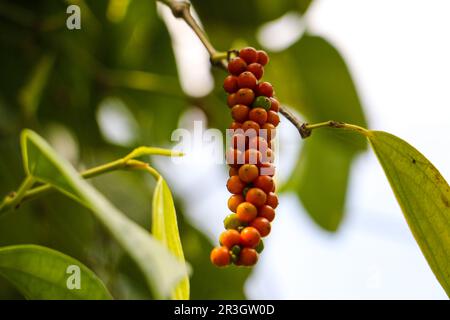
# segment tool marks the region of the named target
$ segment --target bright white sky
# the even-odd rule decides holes
[[[404,298],[445,299],[446,295],[430,270],[409,230],[381,169],[372,153],[368,152],[360,157],[352,173],[349,194],[347,218],[338,234],[329,234],[318,229],[305,214],[301,205],[293,195],[283,195],[271,235],[265,240],[266,248],[245,289],[250,299],[316,299],[380,298],[395,299]],[[325,36],[339,49],[348,63],[367,113],[371,128],[388,131],[405,139],[422,151],[440,170],[444,177],[450,179],[450,46],[449,1],[387,0],[370,1],[352,0],[316,0],[307,17],[310,32]],[[195,163],[179,166],[160,161],[160,167],[174,189],[187,200],[185,204],[190,219],[216,242],[222,228],[222,219],[227,213],[226,202],[228,195],[225,186],[226,174],[221,166]],[[205,75],[208,65],[208,58],[188,29],[181,40],[175,40],[175,49],[191,52],[186,60],[179,60],[179,68],[183,78],[183,89],[194,95],[200,95],[212,87],[211,78]],[[287,176],[298,151],[297,132],[284,120],[281,129],[284,148],[279,169],[281,178]],[[275,44],[280,49],[302,33],[302,23],[294,14],[280,21],[282,29],[289,30],[287,36]],[[170,29],[179,31],[185,28],[182,22],[174,20],[163,12],[170,24]],[[199,111],[192,110],[182,121],[186,128]],[[265,40],[267,29],[259,34],[263,45]]]

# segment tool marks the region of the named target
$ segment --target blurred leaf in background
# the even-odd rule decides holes
[[[272,66],[268,72],[268,76],[275,85],[282,102],[292,106],[306,118],[308,122],[314,123],[332,120],[347,122],[366,127],[367,125],[361,104],[347,66],[339,53],[328,41],[321,37],[304,34],[300,40],[284,51],[273,55]],[[317,223],[326,230],[335,231],[339,226],[344,216],[346,193],[351,166],[357,153],[366,149],[366,143],[363,138],[351,135],[345,132],[329,132],[325,130],[314,133],[314,138],[306,140],[294,171],[284,189],[295,191],[301,200],[306,210]]]

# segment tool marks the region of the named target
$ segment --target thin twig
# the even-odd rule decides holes
[[[169,7],[175,17],[183,19],[198,37],[210,55],[210,59],[212,64],[221,68],[227,71],[227,64],[229,52],[218,52],[210,42],[206,34],[193,17],[190,10],[190,3],[185,1],[165,0],[157,0]],[[308,131],[305,131],[304,124],[287,108],[283,106],[280,106],[280,113],[297,128],[302,138],[305,138],[309,136]]]

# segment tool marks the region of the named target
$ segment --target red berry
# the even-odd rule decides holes
[[[265,206],[260,207],[258,211],[258,217],[261,217],[266,219],[270,222],[274,220],[275,216],[275,211],[272,207],[268,205],[263,205]]]
[[[228,70],[232,75],[236,75],[237,76],[246,70],[247,66],[247,64],[242,58],[238,57],[231,59],[230,62],[228,64]]]
[[[246,88],[255,89],[257,85],[257,79],[254,74],[248,71],[245,71],[240,74],[237,79],[237,83],[239,88]]]
[[[238,105],[233,106],[231,110],[231,115],[234,120],[238,122],[245,122],[248,118],[250,109],[248,106],[240,104],[236,104]]]
[[[259,243],[261,236],[256,228],[252,227],[245,227],[241,232],[240,236],[241,244],[245,247],[251,248],[255,248]]]
[[[248,88],[241,88],[235,93],[236,95],[236,99],[235,97],[236,103],[237,104],[243,104],[249,106],[252,104],[255,97],[254,91]]]
[[[229,129],[236,130],[241,129],[242,127],[242,123],[237,122],[233,121],[235,122],[232,122],[229,128]]]
[[[233,176],[229,178],[227,182],[227,188],[230,193],[237,194],[241,194],[243,190],[245,187],[245,183],[240,180],[238,176]]]
[[[267,118],[267,122],[273,124],[275,127],[279,125],[280,119],[278,113],[274,111],[270,110],[268,113]]]
[[[274,209],[278,206],[278,197],[272,192],[271,192],[267,194],[266,206],[267,205],[268,205]]]
[[[248,191],[245,198],[246,202],[252,203],[254,206],[258,207],[262,206],[266,203],[267,197],[263,190],[259,188],[252,188],[248,190]]]
[[[262,50],[258,50],[257,53],[258,57],[257,62],[264,66],[265,65],[269,62],[269,58],[268,54],[264,51]]]
[[[239,89],[238,84],[238,80],[236,76],[235,76],[230,75],[225,78],[223,85],[224,90],[229,93],[233,93],[237,91]]]
[[[275,185],[273,178],[267,175],[260,175],[253,181],[254,186],[261,189],[267,194],[274,191]]]
[[[271,105],[270,110],[277,112],[279,111],[279,107],[280,105],[278,100],[272,97],[270,98],[269,98],[271,102]]]
[[[250,224],[250,226],[255,228],[256,229],[257,229],[261,236],[261,237],[265,237],[266,236],[270,233],[271,229],[271,226],[270,221],[263,217],[256,217]]]
[[[220,239],[219,240],[222,246],[224,246],[230,249],[235,245],[239,245],[240,243],[240,233],[236,230],[231,229],[225,231],[220,235]]]
[[[228,249],[225,247],[217,247],[212,250],[210,255],[210,259],[213,264],[219,267],[222,267],[227,266],[230,262],[230,255]]]
[[[264,68],[261,64],[257,63],[252,63],[247,66],[247,71],[251,72],[258,80],[261,79],[264,73]]]
[[[272,97],[273,95],[273,89],[272,85],[268,82],[261,82],[263,83],[259,83],[257,90],[258,94],[264,96],[268,97]]]
[[[234,167],[230,167],[229,172],[229,177],[233,176],[238,175],[238,168]]]
[[[246,202],[242,202],[244,203],[239,204],[236,210],[236,214],[239,220],[243,222],[249,222],[255,219],[257,215],[257,209],[252,203]]]
[[[239,53],[239,57],[243,59],[247,64],[249,64],[257,62],[258,58],[258,54],[256,50],[254,48],[250,47],[246,47],[246,48],[241,49]]]
[[[248,266],[252,266],[256,264],[258,260],[258,254],[256,250],[255,249],[247,248],[243,248],[240,253],[237,265]]]

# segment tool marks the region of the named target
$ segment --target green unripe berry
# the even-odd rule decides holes
[[[271,107],[271,101],[268,97],[264,96],[258,96],[252,105],[253,108],[260,107],[266,110],[267,112]]]
[[[250,187],[246,187],[244,188],[242,193],[244,198],[246,197],[247,193],[250,189]]]
[[[242,248],[238,245],[236,245],[231,248],[231,253],[237,256],[239,256],[241,249]]]
[[[233,214],[228,215],[224,220],[224,225],[225,229],[239,229],[237,228],[241,226],[241,221],[238,219],[237,215],[233,213]]]
[[[258,252],[256,253],[261,253],[264,249],[264,245],[263,240],[260,240],[260,241],[256,247],[255,250]]]

